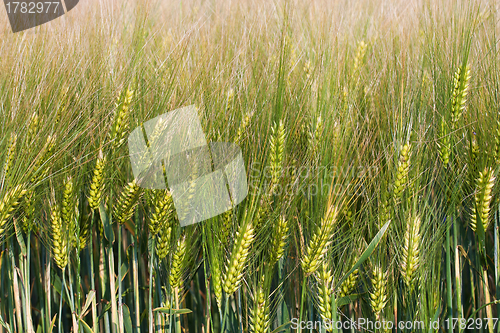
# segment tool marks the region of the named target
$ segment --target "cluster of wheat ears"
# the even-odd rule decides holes
[[[499,230],[500,194],[497,178],[500,167],[500,80],[495,3],[479,3],[383,1],[381,8],[370,3],[275,1],[209,3],[192,0],[186,6],[158,1],[101,4],[98,12],[89,4],[80,6],[79,20],[65,22],[65,34],[57,34],[57,24],[48,32],[41,26],[36,33],[8,34],[0,42],[0,281],[0,332],[97,332],[116,333],[149,332],[352,332],[357,331],[500,332],[500,296]],[[176,208],[169,190],[142,189],[132,174],[127,144],[130,131],[162,113],[194,103],[208,140],[234,142],[242,148],[249,190],[247,198],[233,209],[208,220],[181,228],[179,220],[186,211]],[[393,325],[354,328],[359,319]],[[120,7],[121,22],[117,23],[112,5]],[[390,3],[395,12],[383,9]],[[102,22],[100,28],[87,22]]]

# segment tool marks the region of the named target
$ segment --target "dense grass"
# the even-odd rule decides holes
[[[297,320],[319,323],[356,321],[423,322],[425,327],[404,328],[397,331],[499,331],[500,324],[481,319],[500,316],[500,290],[498,248],[500,138],[497,3],[491,2],[423,1],[281,1],[129,1],[83,2],[66,16],[30,31],[12,35],[6,21],[0,22],[0,146],[1,332],[153,332],[294,332]],[[235,142],[243,149],[250,195],[232,211],[181,229],[168,191],[140,189],[134,182],[126,142],[129,132],[155,116],[190,104],[196,105],[208,140]],[[456,330],[446,325],[458,317]]]

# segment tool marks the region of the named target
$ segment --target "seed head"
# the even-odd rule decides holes
[[[380,318],[380,314],[385,307],[388,301],[386,286],[387,282],[387,273],[383,271],[380,266],[375,265],[373,268],[372,273],[371,281],[372,285],[372,289],[369,294],[370,300],[370,304],[374,313],[376,318]]]
[[[126,185],[122,191],[116,204],[114,208],[114,212],[113,216],[119,224],[123,224],[131,218],[138,203],[139,198],[141,193],[140,188],[137,184],[135,179]]]
[[[327,213],[326,217],[322,219],[320,224],[313,235],[310,241],[305,254],[301,262],[302,268],[305,274],[309,275],[316,271],[319,267],[323,258],[327,251],[329,244],[331,243],[334,232],[334,228],[336,225],[337,214],[338,214],[337,208],[331,207]]]
[[[26,193],[23,185],[17,185],[17,186],[8,190],[0,202],[0,237],[6,234],[7,228],[7,223],[12,215],[18,207],[22,199]]]
[[[254,229],[251,221],[240,225],[240,227],[236,235],[236,240],[233,246],[232,252],[225,270],[223,282],[223,288],[227,295],[231,295],[239,288],[244,271],[245,264],[252,244],[254,239]]]
[[[492,197],[492,189],[494,185],[495,181],[493,170],[490,168],[485,168],[483,172],[479,172],[479,176],[476,182],[476,190],[474,204],[472,208],[470,225],[472,230],[476,232],[477,224],[477,216],[479,216],[482,222],[484,231],[488,230],[489,224],[489,217],[490,205]]]
[[[454,84],[451,104],[452,123],[456,129],[456,124],[460,119],[465,108],[469,85],[470,75],[470,69],[468,64],[464,64],[458,68],[454,76]]]
[[[106,158],[102,153],[101,150],[93,171],[92,180],[90,186],[89,194],[88,198],[89,204],[91,209],[94,210],[98,209],[101,203],[105,188],[105,184],[104,180],[105,176]]]
[[[56,263],[61,269],[65,268],[68,262],[68,251],[67,236],[65,230],[63,226],[63,222],[61,216],[60,206],[56,203],[51,203],[51,226],[52,246],[53,256]]]

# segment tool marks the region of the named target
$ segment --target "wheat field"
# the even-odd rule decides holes
[[[23,32],[12,33],[5,11],[0,13],[0,332],[86,332],[122,333],[143,332],[196,333],[223,332],[500,332],[499,191],[500,151],[500,59],[497,47],[500,29],[498,1],[366,0],[252,0],[124,1],[84,1],[61,18]],[[183,219],[170,190],[143,188],[133,174],[127,141],[130,133],[158,115],[194,104],[208,141],[233,142],[241,148],[248,184],[248,196],[236,207],[207,220],[184,227],[178,221]]]

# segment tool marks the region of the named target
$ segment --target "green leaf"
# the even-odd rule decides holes
[[[103,309],[98,318],[98,322],[99,321],[103,319],[105,314],[111,309],[111,304],[109,303],[107,303],[105,307]]]
[[[99,211],[101,219],[101,223],[103,224],[103,229],[105,238],[107,239],[110,244],[114,244],[114,233],[112,227],[112,223],[105,209],[104,204],[102,201],[99,207]]]
[[[280,326],[271,332],[272,333],[277,333],[287,331],[287,330],[291,324],[291,322],[287,322],[289,323],[286,323]]]
[[[81,325],[81,327],[83,327],[85,333],[93,333],[92,329],[90,327],[86,322],[81,319],[79,321]]]
[[[358,294],[352,294],[354,295],[350,295],[342,297],[336,300],[337,304],[337,305],[339,308],[352,302],[359,298],[360,295]]]
[[[7,331],[8,332],[10,333],[11,331],[10,326],[5,323],[1,315],[0,316],[0,325],[4,327]]]
[[[85,316],[85,313],[95,297],[95,292],[96,291],[92,290],[88,293],[86,301],[80,313],[80,316]]]
[[[500,304],[500,300],[496,300],[489,303],[483,305],[474,311],[467,319],[468,320],[472,318],[475,318],[475,315],[481,310],[486,307],[491,305]]]
[[[121,280],[124,281],[126,274],[127,276],[128,270],[128,264],[126,261],[122,263],[120,270],[121,276]]]
[[[168,314],[185,314],[192,313],[192,310],[188,309],[173,309],[165,307],[159,307],[161,308],[157,308],[153,309],[153,312],[158,312]]]
[[[55,315],[54,316],[51,322],[50,329],[49,333],[51,333],[53,330],[54,329],[57,316],[57,314]]]
[[[19,228],[17,223],[14,223],[15,230],[15,234],[21,250],[22,255],[25,256],[27,255],[27,251],[23,236],[21,231]]]
[[[433,317],[433,322],[436,322],[438,319],[438,317],[441,311],[441,305],[438,305],[438,308],[437,308],[435,313]],[[430,326],[429,331],[429,333],[433,332],[432,331],[432,329]]]
[[[390,220],[384,224],[384,225],[375,236],[370,243],[367,248],[362,254],[358,260],[354,265],[337,283],[334,289],[336,290],[364,261],[368,259],[375,249],[387,230],[391,222]]]
[[[123,317],[125,332],[128,333],[133,333],[132,323],[131,318],[130,311],[127,305],[125,304],[123,304]]]

